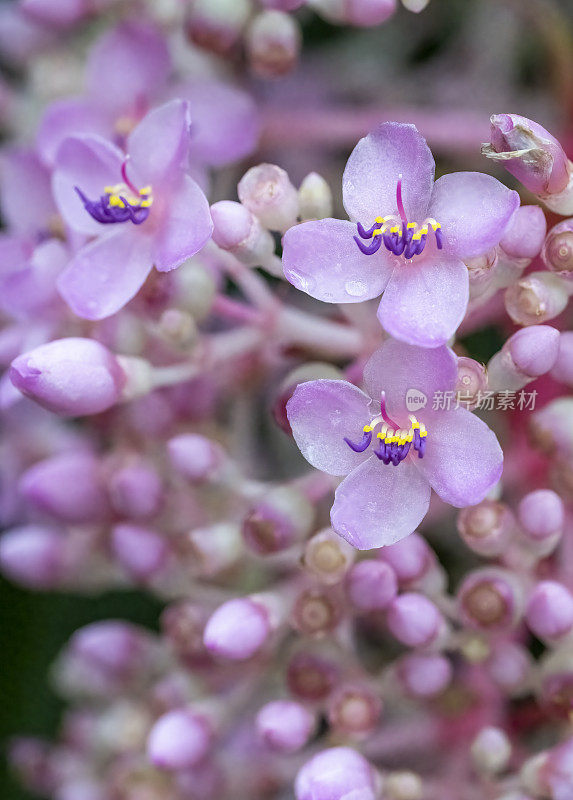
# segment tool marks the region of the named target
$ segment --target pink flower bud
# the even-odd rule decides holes
[[[353,562],[356,552],[353,548],[338,536],[332,529],[328,528],[314,535],[305,545],[302,561],[305,568],[323,583],[332,585],[341,581]]]
[[[500,114],[491,116],[491,143],[484,146],[482,152],[488,157],[499,162],[527,188],[539,197],[561,193],[567,186],[569,177],[569,163],[561,144],[540,125],[526,118],[512,114]]]
[[[345,684],[338,687],[329,699],[327,706],[327,714],[330,725],[334,731],[354,737],[362,738],[373,732],[378,724],[382,713],[382,703],[380,697],[371,688],[364,685]]]
[[[333,204],[332,193],[328,184],[322,176],[314,172],[310,172],[303,180],[299,188],[298,194],[299,204],[299,212],[303,221],[324,219],[332,216]]]
[[[281,753],[293,753],[303,748],[306,744],[315,730],[316,724],[315,715],[305,708],[301,703],[287,700],[281,700],[268,703],[260,709],[256,719],[256,728],[258,736],[271,750]]]
[[[207,620],[207,611],[201,606],[186,599],[169,605],[161,615],[161,629],[168,642],[181,659],[187,664],[194,666],[203,666],[212,663],[212,659],[203,642],[203,635],[205,624]]]
[[[519,325],[538,325],[556,317],[564,310],[568,302],[568,289],[562,280],[557,276],[547,272],[534,272],[521,279],[507,289],[505,295],[505,307],[512,320]]]
[[[343,610],[339,597],[326,589],[315,588],[303,591],[298,596],[291,613],[291,623],[302,634],[310,636],[320,636],[333,631],[339,624],[343,616]]]
[[[516,211],[504,233],[499,245],[506,255],[516,259],[533,259],[540,253],[546,236],[547,224],[545,215],[541,207],[534,205],[520,206]]]
[[[134,525],[123,524],[115,526],[112,532],[112,546],[113,554],[128,576],[136,581],[145,582],[159,575],[165,568],[169,554],[169,547],[165,537],[156,531]]]
[[[532,668],[532,657],[524,646],[510,641],[501,640],[496,642],[485,664],[488,672],[497,685],[510,694],[520,692],[526,687]]]
[[[346,583],[348,595],[354,607],[362,611],[373,611],[385,609],[393,601],[397,594],[398,587],[396,574],[393,568],[389,564],[382,561],[366,560],[360,562],[352,567],[348,574]]]
[[[544,640],[553,641],[560,639],[565,636],[573,630],[573,597],[566,587],[556,581],[541,581],[535,588],[529,598],[526,609],[526,622],[535,635]]]
[[[157,720],[150,731],[147,743],[147,755],[152,764],[159,769],[170,771],[178,771],[194,767],[204,759],[211,747],[212,733],[210,726],[206,718],[190,709],[176,709],[165,714]]]
[[[126,374],[116,357],[105,347],[95,340],[78,338],[65,338],[48,343],[16,358],[12,363],[10,374],[12,382],[21,392],[49,410],[64,416],[78,416],[102,412],[116,404],[121,398],[126,382]]]
[[[573,457],[573,398],[567,397],[558,397],[533,414],[530,424],[530,432],[533,442],[539,449],[552,455],[556,453],[567,458]]]
[[[252,12],[252,4],[250,0],[193,0],[185,22],[185,31],[188,38],[193,42],[201,47],[220,55],[224,55],[230,52],[239,41],[245,26]]]
[[[269,612],[263,603],[251,597],[231,599],[223,604],[211,615],[206,625],[203,638],[206,648],[215,655],[234,661],[240,661],[248,659],[257,654],[264,646],[270,637],[272,630]]]
[[[0,566],[4,574],[12,580],[24,586],[35,589],[50,589],[58,586],[65,572],[65,551],[66,537],[62,532],[45,527],[29,525],[8,531],[0,539]]]
[[[247,171],[238,184],[238,194],[241,201],[260,221],[266,228],[283,232],[295,224],[298,212],[298,193],[290,181],[288,174],[278,166],[271,164],[260,164]]]
[[[559,223],[550,230],[545,240],[541,254],[544,264],[548,269],[564,278],[573,278],[573,217]]]
[[[353,749],[345,747],[335,747],[322,751],[316,755],[301,768],[297,775],[295,783],[295,792],[296,800],[350,800],[355,797],[361,800],[375,800],[375,778],[374,771],[366,759]]]
[[[560,334],[559,341],[557,358],[551,372],[552,377],[561,382],[569,386],[573,386],[573,331],[565,331]]]
[[[549,650],[543,658],[541,664],[541,685],[539,689],[540,700],[553,713],[562,718],[568,719],[573,711],[573,648],[570,641],[566,641],[556,649]]]
[[[389,564],[393,569],[401,586],[406,586],[422,579],[431,567],[434,559],[433,552],[424,538],[417,533],[413,533],[399,542],[385,547],[378,551],[378,556]]]
[[[411,653],[401,658],[397,666],[397,674],[407,694],[415,698],[426,698],[435,696],[443,692],[450,683],[453,675],[453,670],[450,660],[444,656],[436,654]]]
[[[244,551],[243,543],[239,526],[232,522],[223,522],[208,526],[196,528],[183,536],[183,547],[190,551],[191,561],[191,569],[201,576],[210,577],[220,574],[233,567],[239,560]]]
[[[321,702],[327,698],[332,691],[337,679],[338,672],[333,662],[319,655],[306,652],[301,652],[294,655],[290,661],[287,670],[287,682],[289,690],[292,694],[302,700],[309,702]]]
[[[157,471],[149,464],[139,461],[127,465],[113,473],[109,481],[108,488],[112,505],[115,511],[122,516],[134,519],[143,519],[154,516],[158,513],[162,506],[164,499],[163,485]]]
[[[21,494],[31,506],[57,520],[70,523],[96,522],[105,520],[110,512],[108,499],[99,462],[93,455],[83,452],[72,452],[55,456],[36,463],[22,475],[19,487]]]
[[[216,480],[221,474],[222,468],[226,460],[225,453],[219,444],[203,436],[195,434],[181,434],[169,440],[167,445],[169,458],[174,468],[193,483],[204,483]]]
[[[314,517],[314,511],[309,501],[299,490],[293,487],[286,486],[276,488],[269,491],[252,505],[243,521],[242,532],[245,543],[250,549],[260,555],[267,555],[285,550],[308,535],[311,529]]]
[[[461,356],[457,359],[458,377],[455,388],[458,398],[463,407],[470,409],[474,408],[479,400],[488,387],[488,376],[484,366],[473,359]]]
[[[415,593],[405,593],[394,599],[388,608],[387,617],[388,628],[396,639],[408,647],[426,647],[436,640],[443,631],[445,622],[440,612],[433,602],[423,595]]]
[[[292,16],[282,11],[274,10],[267,10],[257,15],[252,21],[247,30],[245,44],[249,64],[254,73],[265,78],[274,78],[288,74],[297,63],[301,46],[301,33],[298,21]]]
[[[554,365],[557,359],[559,344],[559,330],[547,325],[533,325],[515,332],[505,343],[501,351],[495,354],[488,364],[488,381],[489,389],[495,391],[517,391],[539,376],[548,372]]]
[[[275,244],[273,237],[261,224],[257,217],[245,206],[240,203],[232,201],[220,201],[211,206],[211,213],[214,225],[213,240],[220,248],[233,254],[243,263],[249,266],[264,266],[274,258]]]
[[[514,627],[521,615],[521,595],[510,574],[500,569],[491,569],[485,568],[469,574],[462,583],[458,590],[458,600],[460,613],[467,625],[474,628],[489,631],[504,630]]]
[[[458,530],[465,543],[475,552],[481,555],[489,557],[496,556],[504,552],[513,534],[515,527],[515,520],[509,507],[502,503],[489,500],[485,500],[475,506],[470,506],[462,510],[458,515],[457,524]]]
[[[565,518],[565,512],[563,502],[557,493],[551,490],[537,490],[526,495],[519,504],[517,513],[522,533],[531,544],[539,546],[549,544],[549,550],[543,553],[551,552],[562,537]]]
[[[471,749],[471,754],[474,765],[479,772],[485,775],[495,775],[501,772],[507,767],[512,751],[511,745],[506,733],[499,728],[491,727],[486,727],[481,730],[472,742]]]

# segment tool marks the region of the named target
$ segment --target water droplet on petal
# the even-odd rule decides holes
[[[364,296],[367,292],[368,287],[365,281],[360,279],[350,279],[345,282],[345,290],[350,296],[355,297],[360,297]]]

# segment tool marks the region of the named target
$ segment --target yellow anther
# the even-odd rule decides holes
[[[385,220],[385,218],[381,217],[376,217],[374,221],[375,223],[380,224],[384,222]]]
[[[363,432],[368,433],[372,431],[372,427],[368,425],[365,425],[363,428]]]
[[[420,423],[418,423],[417,421],[412,423],[412,429],[415,430],[420,428]]]
[[[144,208],[150,207],[151,206],[153,202],[153,198],[149,198],[140,202],[139,205]]]
[[[409,222],[408,224],[407,222],[407,229],[413,229],[417,228],[417,223],[413,222]]]
[[[142,195],[147,195],[151,194],[152,190],[152,187],[150,186],[146,186],[139,190],[139,194]]]
[[[378,229],[373,230],[373,237],[377,236],[382,234],[382,229],[380,228],[376,228]]]
[[[397,226],[393,226],[390,228],[390,232],[393,233],[398,233],[399,231],[399,227]]]

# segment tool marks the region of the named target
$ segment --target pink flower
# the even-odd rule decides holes
[[[365,392],[343,380],[318,380],[299,384],[286,408],[294,437],[303,455],[314,467],[330,474],[347,476],[337,488],[331,514],[332,528],[358,549],[376,548],[396,542],[413,532],[427,513],[432,488],[445,502],[460,507],[479,503],[501,477],[503,455],[497,440],[485,423],[463,408],[448,411],[431,409],[434,392],[453,391],[457,377],[456,357],[448,347],[439,347],[430,351],[388,339],[371,357],[364,370]],[[428,399],[419,421],[407,411],[406,394],[411,388]]]
[[[455,173],[443,176],[434,184],[434,159],[425,141],[413,125],[386,123],[358,142],[350,156],[343,176],[343,202],[352,222],[330,219],[307,222],[292,228],[285,234],[283,260],[285,275],[293,285],[319,300],[335,303],[356,303],[374,298],[384,292],[378,311],[379,320],[387,332],[397,339],[424,347],[441,346],[453,335],[465,315],[468,299],[468,273],[463,259],[481,255],[497,244],[519,203],[519,196],[491,176],[473,172]]]
[[[211,236],[212,224],[207,201],[199,186],[186,173],[190,137],[189,128],[188,103],[174,100],[150,112],[131,133],[127,141],[127,155],[101,137],[90,135],[68,137],[59,148],[53,179],[53,191],[61,213],[68,225],[79,233],[98,237],[80,249],[58,280],[59,292],[77,315],[92,320],[105,318],[115,313],[134,297],[154,266],[161,272],[168,272],[199,251]]]

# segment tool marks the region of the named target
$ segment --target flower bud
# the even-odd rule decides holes
[[[512,114],[500,114],[491,116],[491,142],[483,146],[482,153],[493,160],[498,161],[527,188],[537,196],[544,197],[560,193],[566,189],[569,180],[570,170],[568,159],[560,143],[540,125],[526,118]]]
[[[353,562],[356,552],[353,548],[338,536],[330,527],[313,536],[305,545],[302,560],[304,567],[324,584],[335,584],[341,581]]]
[[[473,762],[478,772],[490,776],[495,775],[503,771],[508,765],[511,755],[512,750],[511,745],[506,733],[499,728],[491,727],[486,727],[481,730],[472,742],[471,749],[471,754]]]
[[[497,392],[502,391],[516,391],[522,388],[536,378],[548,372],[554,365],[557,359],[559,344],[559,330],[547,325],[534,325],[518,331],[507,340],[501,350],[492,357],[487,367],[489,389]]]
[[[397,5],[397,0],[310,0],[309,5],[322,16],[329,21],[338,24],[354,25],[360,27],[370,27],[381,24],[395,13]]]
[[[206,718],[190,709],[185,708],[171,711],[160,717],[155,723],[150,731],[147,743],[147,754],[151,763],[159,769],[167,771],[178,771],[192,768],[201,762],[207,754],[211,746],[212,736],[212,730]]]
[[[457,361],[458,375],[455,390],[459,402],[466,408],[471,409],[475,407],[479,399],[488,388],[488,376],[485,367],[481,364],[473,359],[465,357],[458,357]]]
[[[193,0],[190,10],[185,22],[185,31],[188,38],[200,47],[220,55],[225,55],[231,51],[238,42],[252,12],[252,5],[251,0]]]
[[[341,621],[343,614],[343,610],[339,598],[326,589],[315,588],[303,591],[298,596],[294,605],[291,616],[292,625],[302,634],[310,636],[320,636],[333,631]]]
[[[308,742],[316,727],[316,716],[300,703],[288,700],[279,700],[270,702],[263,706],[257,715],[256,722],[257,735],[271,750],[281,753],[293,753],[303,748]]]
[[[358,685],[346,684],[338,687],[329,699],[327,706],[327,715],[329,723],[332,729],[342,734],[360,738],[367,736],[374,731],[379,722],[382,711],[382,703],[380,697],[365,685]]]
[[[497,685],[510,695],[527,691],[528,682],[532,667],[532,657],[523,645],[503,640],[496,641],[485,665],[488,672]]]
[[[196,322],[201,322],[209,316],[217,291],[216,281],[211,269],[201,261],[199,257],[190,258],[176,270],[170,274],[176,283],[175,293],[184,311],[188,312]]]
[[[564,505],[558,494],[551,490],[537,490],[526,495],[519,504],[517,513],[522,535],[526,540],[528,544],[532,546],[544,556],[553,551],[562,537],[565,517]]]
[[[573,331],[565,331],[560,334],[559,341],[557,358],[551,372],[552,377],[556,380],[569,386],[573,386]]]
[[[206,625],[203,638],[205,646],[210,653],[234,661],[241,661],[251,658],[259,652],[269,639],[272,632],[271,621],[269,611],[263,603],[253,597],[245,597],[230,600],[222,604],[211,616]]]
[[[533,259],[540,253],[546,236],[547,224],[545,215],[541,207],[534,205],[528,205],[517,208],[498,245],[507,256],[516,259]]]
[[[549,650],[544,656],[541,662],[541,684],[539,688],[540,701],[557,716],[568,719],[573,711],[573,648],[570,641],[566,640],[562,645],[553,650]]]
[[[290,692],[296,697],[307,702],[322,702],[331,694],[337,678],[337,669],[334,663],[316,654],[303,651],[294,655],[287,666],[287,684]]]
[[[398,579],[400,586],[407,586],[421,580],[430,569],[434,559],[434,554],[424,538],[417,533],[413,533],[399,542],[382,548],[378,552],[378,556],[392,567]]]
[[[214,225],[213,240],[220,248],[233,254],[243,263],[249,266],[264,266],[275,258],[275,242],[269,231],[263,227],[257,217],[245,206],[240,203],[232,201],[219,201],[211,206],[211,212]]]
[[[79,338],[66,338],[50,342],[18,357],[11,363],[10,376],[13,384],[24,394],[45,408],[63,416],[78,416],[98,413],[106,410],[121,400],[126,383],[126,375],[118,359],[104,346],[95,340]]]
[[[247,30],[245,43],[247,55],[250,67],[254,73],[264,78],[273,78],[285,75],[292,71],[298,60],[301,46],[301,33],[298,21],[292,16],[282,11],[274,10],[267,10],[257,15],[250,24]]]
[[[0,567],[5,575],[12,580],[28,588],[37,589],[51,589],[59,585],[65,573],[65,550],[66,538],[63,533],[54,529],[32,525],[11,529],[0,538]]]
[[[160,619],[162,632],[168,642],[182,660],[187,664],[194,666],[213,662],[206,650],[203,641],[203,632],[207,617],[207,611],[201,606],[186,599],[178,602],[170,604],[163,612]]]
[[[278,166],[271,164],[260,164],[247,171],[238,184],[238,193],[241,203],[257,216],[263,226],[269,229],[284,232],[295,224],[298,212],[298,193],[290,181],[288,174]]]
[[[325,219],[332,216],[333,204],[332,193],[328,184],[322,176],[314,172],[310,172],[303,180],[299,188],[298,195],[300,217],[304,221]]]
[[[245,543],[253,551],[260,555],[267,555],[285,550],[302,539],[310,532],[314,517],[314,512],[312,506],[305,496],[295,487],[286,486],[273,488],[252,505],[243,521],[242,532]]]
[[[184,547],[190,551],[193,560],[192,570],[204,577],[211,577],[219,574],[233,567],[239,560],[243,552],[243,544],[239,526],[232,522],[223,522],[195,529],[184,535]]]
[[[183,349],[187,349],[191,346],[196,343],[198,336],[198,329],[195,320],[191,314],[176,308],[168,308],[162,313],[158,323],[157,330],[160,336],[169,344],[176,348]]]
[[[426,8],[430,0],[402,0],[402,5],[408,10],[414,13],[419,13]]]
[[[559,397],[546,405],[532,416],[530,427],[531,436],[534,444],[545,453],[562,455],[566,458],[573,456],[573,398],[567,397]]]
[[[81,21],[91,13],[90,4],[82,0],[67,0],[63,2],[54,3],[49,0],[20,0],[19,4],[24,16],[41,24],[56,29],[60,28],[65,29],[70,27]]]
[[[376,560],[364,560],[353,566],[348,573],[346,584],[348,596],[354,607],[361,611],[369,611],[384,610],[393,601],[397,594],[398,588],[396,573],[390,564]]]
[[[477,505],[465,508],[458,514],[457,525],[460,535],[469,548],[478,554],[489,557],[497,556],[504,552],[513,534],[515,527],[515,520],[509,507],[502,503],[486,499]]]
[[[528,600],[526,610],[526,620],[529,627],[538,638],[551,642],[561,639],[573,630],[573,596],[563,584],[553,581],[542,581],[535,587]]]
[[[170,439],[167,444],[168,454],[172,466],[187,479],[193,483],[201,484],[216,481],[221,475],[226,459],[226,455],[219,444],[203,436],[196,434],[181,434]]]
[[[408,647],[426,647],[436,641],[444,629],[445,621],[435,604],[422,594],[410,593],[405,593],[394,599],[388,608],[387,617],[387,622],[389,629],[396,639]]]
[[[127,465],[115,471],[109,479],[108,488],[112,505],[118,515],[133,519],[145,519],[156,515],[162,507],[164,499],[164,492],[162,483],[158,473],[152,466],[141,460]]]
[[[424,790],[422,779],[416,773],[408,771],[391,772],[385,777],[384,784],[384,792],[388,800],[423,800]],[[407,2],[411,4],[412,0],[403,0],[404,5],[408,8]]]
[[[505,295],[505,307],[512,320],[519,325],[538,325],[556,317],[564,310],[567,305],[569,295],[568,289],[562,280],[557,276],[547,272],[534,272],[519,280],[507,289]]]
[[[475,629],[487,631],[505,630],[514,627],[521,615],[521,595],[510,574],[503,570],[485,568],[469,574],[462,583],[457,593],[460,613],[466,624]]]
[[[295,784],[295,800],[350,800],[355,797],[361,800],[375,800],[375,778],[374,771],[366,759],[353,749],[346,747],[335,747],[320,752],[308,761],[297,774]]]
[[[411,653],[401,658],[397,664],[397,675],[404,689],[409,696],[416,698],[426,698],[433,697],[443,692],[450,683],[453,675],[453,669],[450,660],[443,655],[433,654]]]
[[[494,283],[499,257],[497,248],[493,247],[488,251],[478,256],[470,258],[466,258],[464,262],[468,270],[469,283],[470,289],[470,299],[473,301],[483,296],[486,292],[490,292]]]
[[[559,223],[552,228],[548,234],[545,240],[541,254],[542,259],[547,269],[563,278],[573,278],[573,217]]]
[[[166,565],[170,550],[167,542],[160,532],[134,525],[123,524],[115,526],[112,532],[112,549],[114,557],[129,577],[136,581],[145,582],[155,577],[163,571]]]
[[[99,462],[93,455],[83,452],[71,452],[51,457],[36,463],[22,475],[19,486],[20,493],[31,506],[59,521],[70,523],[98,522],[106,519],[110,510],[105,486],[103,481]]]

